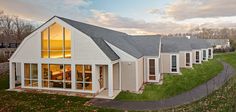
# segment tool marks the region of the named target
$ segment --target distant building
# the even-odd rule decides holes
[[[222,49],[229,48],[230,47],[230,43],[229,39],[205,39],[207,42],[211,44],[212,47],[213,45],[214,49]]]
[[[19,43],[8,43],[4,42],[6,43],[2,42],[0,44],[0,57],[2,57],[9,58],[14,52],[19,45]]]
[[[13,54],[16,49],[17,48],[0,48],[0,57],[3,57],[8,58]]]

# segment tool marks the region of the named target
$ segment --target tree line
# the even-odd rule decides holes
[[[198,38],[207,39],[236,39],[236,29],[234,28],[194,28],[188,31],[190,32],[187,33],[179,33],[164,35],[165,36],[183,37],[189,36]]]
[[[3,11],[0,11],[0,43],[19,43],[28,35],[35,29],[35,26],[30,23],[31,22],[18,18],[20,17],[5,14]]]

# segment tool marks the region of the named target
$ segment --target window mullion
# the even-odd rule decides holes
[[[30,85],[32,88],[32,71],[31,64],[29,64],[30,66]]]
[[[65,85],[66,87],[65,82],[65,64],[63,64],[63,88],[66,88]]]
[[[63,52],[62,50],[63,54],[64,59],[65,57],[65,28],[63,26]]]
[[[50,27],[48,27],[48,52],[47,50],[48,54],[48,58],[50,58]]]
[[[83,66],[83,91],[85,88],[85,65],[81,65]]]
[[[50,73],[50,64],[46,64],[48,65],[48,81],[47,79],[48,83],[48,89],[49,87],[51,78]]]

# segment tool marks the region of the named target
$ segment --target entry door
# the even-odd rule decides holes
[[[103,89],[104,87],[104,74],[105,70],[104,66],[100,65],[99,68],[99,75],[98,73],[99,77],[98,80],[100,85],[100,89]]]
[[[148,75],[147,80],[148,78],[148,82],[157,82],[158,78],[158,74],[157,76],[158,72],[158,69],[157,68],[158,64],[156,60],[158,59],[153,58],[149,58],[148,61],[147,65],[148,63],[147,67],[149,68],[147,69]]]

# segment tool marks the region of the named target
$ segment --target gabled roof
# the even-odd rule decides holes
[[[93,40],[98,46],[106,55],[108,58],[109,56],[109,60],[110,58],[113,62],[114,61],[120,58],[110,47],[103,39],[96,38],[92,38]]]
[[[143,56],[159,56],[160,40],[160,36],[156,35],[141,35],[143,36],[139,35],[141,36],[131,36],[128,38],[127,39],[132,45],[136,47],[136,49],[137,49],[141,52]]]
[[[190,51],[194,49],[202,49],[211,48],[211,45],[206,41],[204,39],[192,38],[189,39],[185,37],[165,37],[167,38],[162,38],[162,52],[166,52],[168,53],[175,52],[186,51]]]
[[[96,41],[94,41],[109,58],[115,60],[115,59],[119,59],[118,56],[113,56],[117,54],[112,50],[109,50],[111,52],[105,51],[109,48],[107,47],[111,48],[106,44],[105,44],[98,43],[98,39],[100,43],[102,40],[108,42],[122,50],[131,55],[137,58],[139,58],[143,56],[142,53],[141,53],[125,39],[129,37],[130,36],[124,33],[108,29],[92,25],[76,21],[61,17],[57,17],[60,19],[69,24],[80,31],[84,33]],[[105,45],[107,46],[105,48],[104,44]]]

